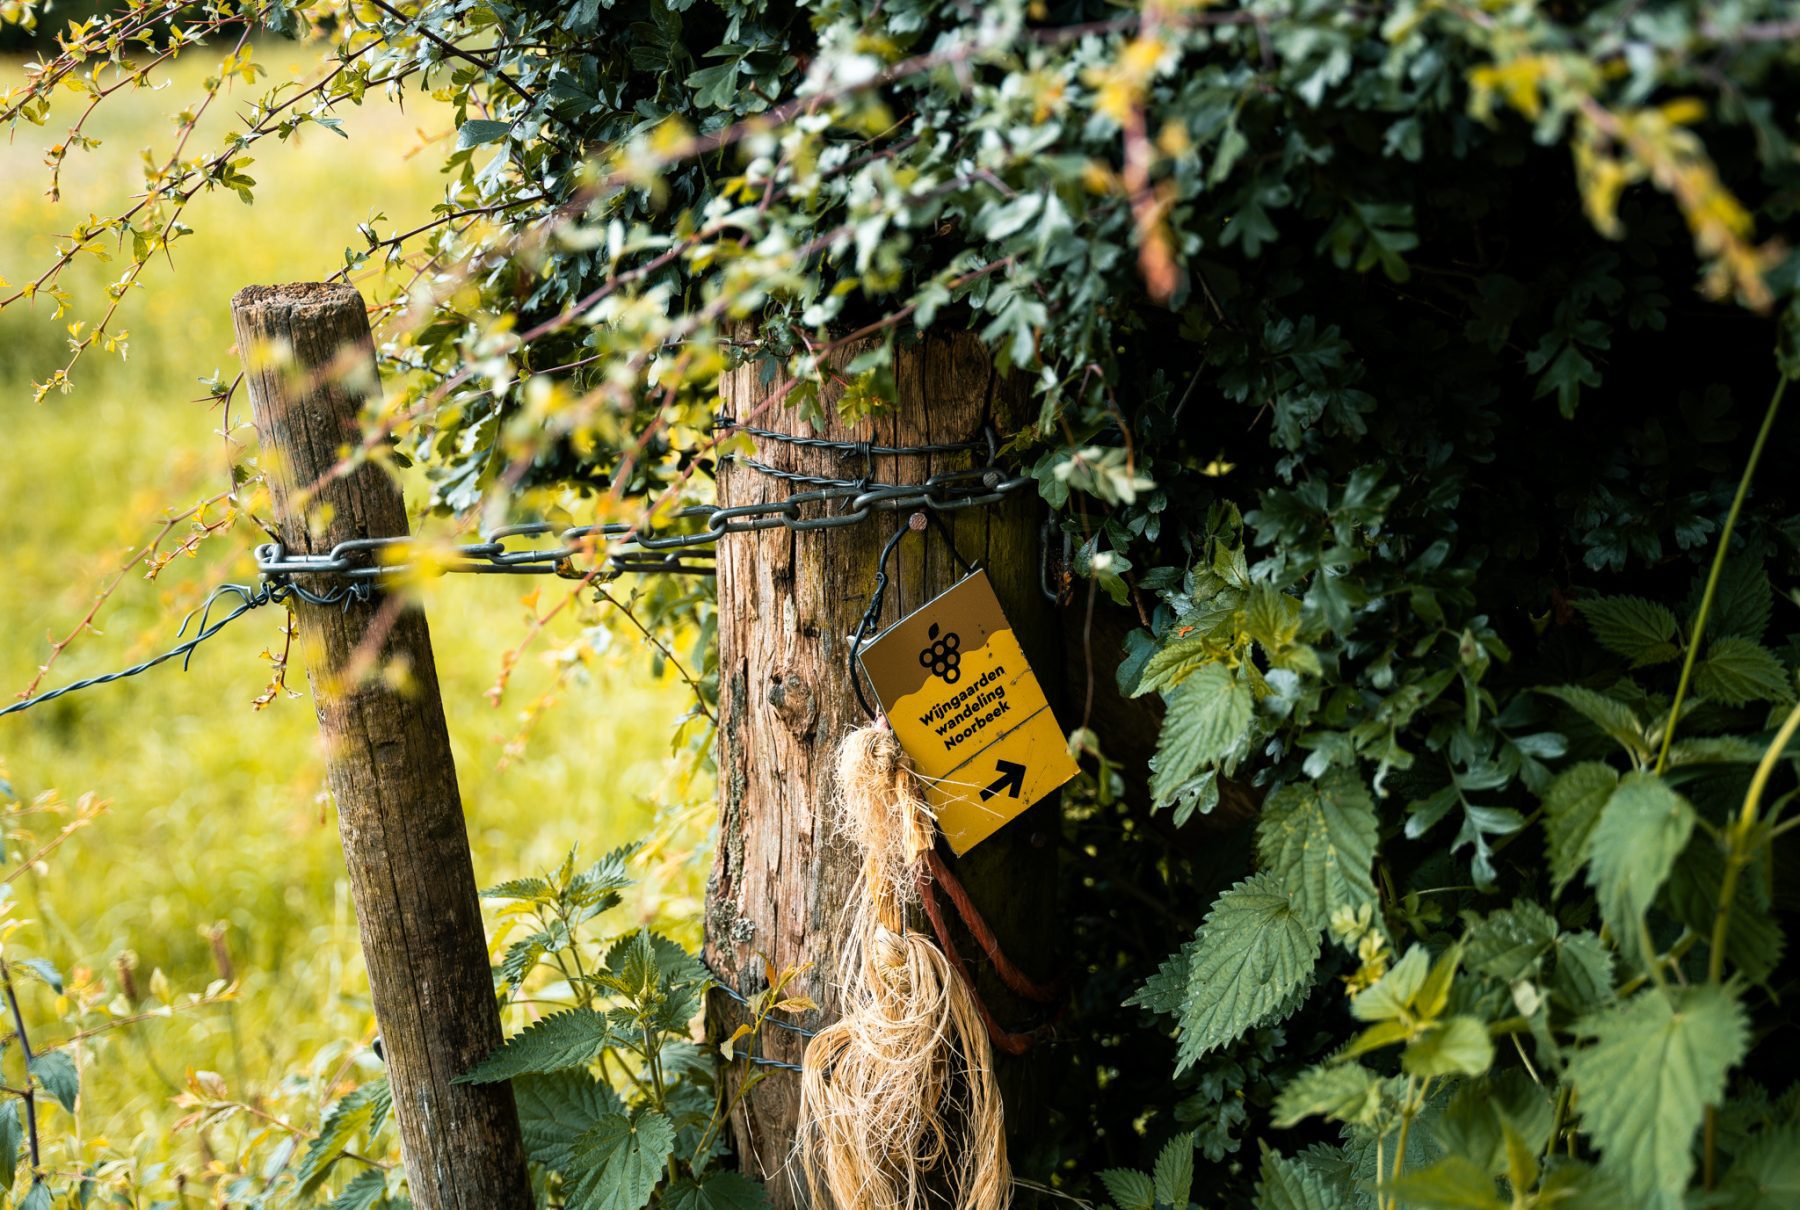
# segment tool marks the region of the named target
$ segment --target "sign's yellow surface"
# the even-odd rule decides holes
[[[940,828],[956,853],[962,854],[1075,775],[1078,768],[1068,754],[1064,736],[983,571],[977,571],[897,623],[862,649],[860,658],[896,736],[921,777]]]

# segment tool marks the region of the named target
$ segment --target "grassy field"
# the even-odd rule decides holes
[[[259,712],[251,704],[268,682],[264,648],[280,643],[280,615],[269,609],[249,616],[196,655],[188,672],[170,664],[140,678],[79,693],[0,722],[0,762],[21,799],[92,792],[111,803],[100,819],[14,883],[22,927],[5,945],[108,980],[121,953],[136,954],[138,1007],[155,1006],[150,973],[160,969],[175,992],[200,990],[218,974],[208,930],[221,921],[240,992],[235,1002],[144,1022],[81,1052],[85,1072],[78,1124],[83,1159],[131,1155],[197,1174],[205,1161],[193,1138],[166,1139],[186,1068],[219,1072],[235,1096],[296,1115],[323,1093],[318,1080],[373,1028],[310,702],[284,699]],[[344,115],[347,143],[321,130],[257,150],[255,205],[224,192],[196,199],[185,219],[197,232],[129,298],[117,325],[130,330],[130,361],[91,351],[78,368],[75,392],[33,404],[30,384],[62,365],[65,323],[96,313],[117,265],[86,264],[71,278],[76,310],[62,320],[19,305],[0,317],[0,701],[23,689],[51,649],[45,635],[67,633],[130,551],[154,533],[165,510],[186,507],[229,484],[221,417],[196,380],[233,367],[227,299],[242,284],[314,279],[336,269],[359,221],[381,211],[402,227],[436,200],[447,119],[421,97],[402,110],[376,97]],[[467,808],[477,876],[484,884],[553,865],[572,844],[592,855],[653,830],[675,837],[630,906],[642,919],[694,920],[695,841],[708,814],[709,786],[681,784],[667,756],[686,693],[676,680],[653,681],[643,646],[622,640],[601,651],[538,724],[521,758],[502,760],[526,707],[553,683],[547,658],[527,658],[498,710],[483,696],[522,631],[519,581],[462,576],[429,587],[427,601]],[[117,209],[136,183],[141,148],[171,146],[171,112],[192,97],[206,63],[184,59],[168,91],[121,96],[97,111],[88,128],[104,146],[69,159],[60,205],[43,198],[42,152],[62,128],[27,128],[0,150],[0,275],[17,284],[48,264],[52,236],[90,213]],[[90,633],[57,661],[44,687],[118,667],[165,647],[208,576],[251,581],[250,531],[215,538],[152,582],[130,572]],[[52,827],[50,814],[16,811],[8,850],[14,862]],[[227,97],[214,107],[194,146],[212,147],[232,119]],[[26,1007],[57,1037],[52,993],[39,988]],[[228,1134],[206,1141],[216,1166],[235,1162],[219,1150],[245,1142]],[[266,59],[275,75],[304,67],[305,51]]]

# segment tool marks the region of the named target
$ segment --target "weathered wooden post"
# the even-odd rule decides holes
[[[707,895],[706,954],[715,971],[743,994],[761,989],[764,956],[777,968],[811,964],[800,984],[822,1008],[802,1022],[811,1027],[838,1016],[835,969],[846,906],[858,892],[858,855],[834,834],[829,808],[833,754],[845,732],[863,721],[846,673],[848,638],[869,603],[880,548],[907,516],[889,512],[856,526],[798,533],[782,528],[730,535],[718,551],[720,705],[718,849]],[[987,422],[1009,433],[1027,412],[1021,384],[999,379],[978,340],[963,335],[932,338],[896,353],[896,405],[871,421],[815,432],[790,409],[775,407],[754,422],[770,430],[890,446],[957,443],[980,437]],[[1009,824],[958,863],[972,896],[1015,963],[1039,979],[1053,975],[1056,806],[1052,798]],[[1036,500],[1023,492],[996,506],[943,514],[962,556],[985,566],[1026,653],[1040,669],[1052,669],[1057,643],[1053,621],[1040,594]],[[732,1121],[744,1171],[766,1182],[781,1210],[805,1204],[791,1159],[798,1106],[797,1076],[774,1069],[744,1098]],[[953,585],[962,575],[936,530],[901,542],[880,623],[889,624]],[[1047,1057],[1042,1046],[1020,1058],[997,1055],[1010,1135],[1017,1139],[1041,1118]],[[858,478],[865,464],[834,450],[761,440],[757,458],[782,470],[831,478]],[[720,505],[760,504],[802,489],[749,467],[726,463],[719,476]],[[921,483],[929,474],[970,467],[970,453],[874,457],[873,478],[889,483]],[[1002,1022],[1015,1026],[1041,1019],[1043,1009],[1016,1000],[982,967],[977,990]],[[732,373],[723,385],[724,403],[734,416],[750,413],[771,389],[753,365]],[[771,1028],[763,1036],[764,1056],[798,1063],[805,1039]],[[743,1010],[716,992],[708,1010],[713,1037],[729,1037]],[[971,963],[981,955],[965,938],[960,945]],[[829,391],[822,411],[835,418]]]
[[[329,607],[295,606],[316,706],[413,1201],[424,1210],[526,1210],[533,1205],[511,1085],[459,1085],[452,1082],[502,1041],[463,814],[425,616],[376,594],[371,602]],[[289,552],[320,553],[345,540],[406,534],[409,528],[400,489],[378,466],[366,462],[347,476],[325,478],[359,439],[359,403],[379,388],[365,303],[348,285],[297,284],[242,289],[231,302],[234,323],[281,540]],[[363,654],[406,671],[402,688],[386,678],[342,675]],[[309,515],[325,522],[315,535]]]

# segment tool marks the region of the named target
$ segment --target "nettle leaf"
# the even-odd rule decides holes
[[[1603,809],[1618,785],[1620,775],[1605,763],[1590,761],[1575,765],[1558,775],[1543,796],[1544,824],[1548,836],[1550,865],[1557,893],[1578,874],[1586,859],[1588,841]]]
[[[1507,1134],[1508,1126],[1535,1153],[1544,1150],[1554,1125],[1551,1093],[1533,1082],[1523,1071],[1515,1068],[1461,1083],[1452,1099],[1429,1124],[1443,1152],[1468,1159],[1492,1175],[1500,1175],[1509,1168]]]
[[[610,1039],[606,1016],[588,1009],[574,1009],[553,1014],[532,1024],[506,1041],[473,1069],[456,1077],[455,1082],[471,1084],[495,1083],[521,1075],[584,1067],[595,1059]]]
[[[1746,1013],[1727,987],[1705,984],[1684,988],[1648,987],[1620,1005],[1577,1022],[1576,1032],[1593,1043],[1572,1056],[1568,1073],[1578,1093],[1582,1122],[1601,1150],[1600,1171],[1618,1180],[1631,1195],[1632,1204],[1662,1210],[1678,1210],[1694,1170],[1694,1139],[1706,1107],[1723,1099],[1728,1071],[1743,1058],[1749,1035]]]
[[[372,1210],[384,1198],[386,1191],[385,1173],[379,1169],[369,1169],[359,1174],[346,1184],[338,1194],[327,1206],[325,1210]]]
[[[1694,811],[1684,798],[1651,772],[1633,772],[1623,777],[1603,809],[1590,838],[1590,865],[1588,879],[1598,895],[1602,917],[1626,952],[1637,952],[1640,924],[1690,836],[1695,823]]]
[[[761,1185],[737,1172],[719,1169],[709,1172],[699,1181],[685,1179],[673,1183],[664,1190],[659,1201],[659,1210],[759,1210],[770,1205],[769,1196]]]
[[[1665,606],[1632,596],[1619,596],[1576,601],[1575,606],[1587,620],[1597,641],[1610,651],[1627,659],[1634,668],[1656,665],[1675,659],[1680,653],[1676,640],[1678,626],[1675,614]]]
[[[1472,925],[1466,935],[1464,956],[1470,968],[1510,984],[1532,972],[1540,958],[1551,949],[1558,935],[1557,921],[1541,906],[1532,900],[1520,899],[1510,908],[1496,911]]]
[[[1261,1166],[1256,1191],[1256,1210],[1347,1210],[1351,1205],[1351,1191],[1345,1183],[1327,1181],[1320,1173],[1300,1161],[1282,1156],[1262,1142]]]
[[[1320,952],[1320,931],[1310,925],[1291,897],[1273,876],[1264,872],[1235,885],[1215,900],[1192,948],[1187,995],[1177,1018],[1181,1034],[1177,1071],[1184,1070],[1207,1051],[1226,1045],[1279,1010],[1308,982]]]
[[[1767,1126],[1738,1155],[1721,1183],[1719,1205],[1725,1210],[1789,1210],[1800,1203],[1800,1122]]]
[[[1643,727],[1629,706],[1618,700],[1582,686],[1566,685],[1544,688],[1539,691],[1562,701],[1631,753],[1641,756],[1648,755],[1647,743]]]
[[[1167,710],[1152,767],[1151,792],[1158,808],[1172,801],[1178,789],[1208,766],[1224,760],[1245,738],[1253,713],[1252,691],[1221,664],[1206,665],[1182,682],[1168,695]]]
[[[1551,981],[1551,989],[1572,1012],[1584,1013],[1610,1004],[1614,998],[1613,952],[1596,933],[1582,931],[1561,936],[1556,943],[1556,959]]]
[[[1754,640],[1738,637],[1724,637],[1710,644],[1704,658],[1695,669],[1694,689],[1705,698],[1731,706],[1740,706],[1753,701],[1788,702],[1793,696],[1788,672],[1773,653]]]
[[[624,1114],[624,1107],[613,1088],[584,1071],[572,1070],[549,1074],[521,1076],[512,1082],[524,1142],[530,1159],[558,1173],[568,1173],[573,1162],[572,1149],[575,1140],[606,1116]]]
[[[309,1143],[296,1173],[297,1188],[302,1197],[316,1192],[329,1176],[333,1166],[360,1135],[372,1136],[380,1129],[392,1107],[391,1091],[387,1079],[377,1079],[360,1086],[336,1102],[327,1113],[317,1134]]]
[[[1761,639],[1768,627],[1773,607],[1773,589],[1760,557],[1739,556],[1728,560],[1722,570],[1707,622],[1707,634],[1714,636],[1737,636],[1754,640]]]
[[[1379,1187],[1381,1192],[1394,1195],[1397,1203],[1418,1210],[1507,1210],[1514,1204],[1498,1195],[1493,1178],[1478,1164],[1462,1156],[1450,1155],[1425,1168],[1404,1172],[1402,1176]]]
[[[1154,1167],[1153,1176],[1156,1204],[1180,1210],[1186,1210],[1190,1203],[1194,1173],[1195,1137],[1191,1131],[1171,1138],[1160,1152]]]
[[[570,1172],[573,1188],[569,1202],[586,1210],[640,1210],[648,1204],[674,1146],[675,1127],[667,1116],[647,1110],[633,1119],[620,1114],[607,1115],[576,1139],[572,1147]]]
[[[1110,1198],[1118,1210],[1156,1210],[1156,1198],[1154,1186],[1150,1177],[1143,1173],[1127,1169],[1110,1169],[1100,1171],[1098,1175]]]
[[[1373,800],[1358,774],[1339,768],[1313,783],[1289,783],[1268,795],[1255,835],[1259,864],[1292,892],[1297,905],[1313,927],[1324,928],[1335,909],[1374,906],[1376,895],[1371,873],[1378,829]]]
[[[1372,1124],[1381,1107],[1381,1079],[1358,1063],[1343,1062],[1323,1064],[1310,1068],[1288,1082],[1278,1094],[1274,1108],[1274,1124],[1281,1128],[1290,1127],[1309,1117],[1322,1116],[1330,1120],[1362,1125]]]

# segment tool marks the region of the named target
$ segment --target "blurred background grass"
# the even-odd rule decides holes
[[[99,794],[111,810],[14,885],[28,926],[6,944],[9,955],[30,951],[108,979],[121,952],[137,954],[141,998],[158,968],[177,992],[200,990],[219,973],[206,930],[222,921],[240,994],[231,1007],[205,1007],[136,1025],[85,1072],[78,1125],[88,1157],[130,1155],[187,1169],[193,1156],[166,1143],[172,1095],[188,1067],[220,1072],[236,1096],[266,1104],[281,1083],[315,1083],[370,1036],[372,1021],[310,700],[281,700],[259,713],[250,705],[269,680],[263,649],[281,647],[278,610],[253,612],[197,653],[187,673],[172,663],[131,681],[81,692],[0,722],[0,763],[19,796]],[[227,300],[243,284],[317,279],[337,269],[358,223],[381,211],[405,229],[439,198],[449,116],[416,94],[401,108],[378,96],[343,114],[348,143],[314,127],[287,144],[258,144],[254,206],[225,191],[197,197],[184,218],[195,230],[129,299],[114,327],[130,330],[128,362],[92,349],[77,367],[75,392],[33,404],[31,384],[64,364],[67,321],[97,316],[118,266],[85,261],[69,272],[75,310],[58,321],[47,299],[0,314],[0,700],[11,701],[97,592],[167,512],[223,491],[230,481],[220,414],[197,379],[234,366]],[[710,816],[710,787],[683,783],[670,736],[689,699],[677,679],[655,677],[640,643],[594,644],[599,654],[536,725],[523,756],[500,768],[525,707],[553,686],[550,649],[524,662],[498,710],[485,699],[503,652],[522,636],[521,580],[464,576],[428,585],[426,600],[481,884],[552,867],[572,844],[590,856],[648,832],[668,837],[630,910],[691,942],[697,925],[695,843]],[[43,150],[65,130],[77,97],[44,128],[25,127],[0,152],[0,273],[17,287],[50,263],[52,237],[90,214],[120,209],[137,182],[142,148],[171,148],[174,110],[190,102],[214,60],[190,54],[175,67],[168,91],[131,93],[99,108],[87,127],[104,145],[68,159],[60,204],[44,198]],[[206,543],[151,582],[130,572],[89,633],[55,663],[44,689],[121,666],[165,648],[209,579],[255,580],[248,526]],[[317,52],[263,43],[257,54],[274,78],[310,69]],[[249,89],[216,102],[190,149],[214,149]],[[16,813],[8,853],[15,863],[47,829]],[[48,1017],[58,1009],[44,989],[32,1006]],[[232,424],[248,414],[240,395]]]

